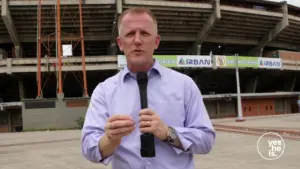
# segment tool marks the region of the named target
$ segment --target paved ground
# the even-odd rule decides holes
[[[83,158],[80,152],[80,131],[74,130],[70,131],[41,132],[23,133],[10,133],[0,134],[0,161],[1,169],[19,169],[23,168],[30,169],[99,169],[109,168],[102,165],[94,164],[87,161]],[[262,158],[259,155],[256,147],[259,136],[255,136],[222,132],[218,131],[216,145],[213,150],[209,155],[196,155],[195,158],[197,169],[241,169],[252,169],[256,168],[263,169],[280,169],[284,168],[295,169],[300,169],[299,157],[300,141],[285,140],[286,147],[282,157],[273,161],[269,161]]]
[[[235,122],[235,118],[215,119],[211,120],[216,124],[220,124],[225,125],[235,126],[260,128],[280,129],[285,130],[292,130],[299,131],[300,133],[300,112],[296,114],[277,115],[271,116],[261,116],[249,117],[245,117],[246,121],[242,122]]]
[[[243,118],[246,120],[242,122],[235,122],[236,118],[216,119],[213,120],[214,125],[215,129],[219,130],[220,131],[227,131],[245,133],[249,134],[260,135],[267,132],[274,132],[279,134],[283,137],[287,139],[292,139],[300,141],[300,113],[296,113],[298,114],[275,115],[271,116],[265,116],[249,117]]]

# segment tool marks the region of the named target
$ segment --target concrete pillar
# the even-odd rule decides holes
[[[220,20],[221,16],[220,4],[220,0],[213,0],[212,3],[212,5],[213,9],[211,14],[206,22],[202,28],[198,33],[196,36],[196,40],[192,47],[192,54],[197,54],[198,48],[198,46],[202,44],[208,35],[210,31],[211,31],[218,20]]]
[[[11,118],[12,120],[12,116],[11,112],[8,112],[8,131],[11,132],[13,131],[12,126],[12,121]]]
[[[197,86],[199,87],[198,84],[198,77],[199,79],[198,75],[197,75],[193,77],[193,79]]]
[[[6,59],[7,63],[7,74],[12,74],[12,62],[11,58],[8,58]]]
[[[216,101],[216,115],[219,116],[220,114],[220,105],[219,101]]]
[[[285,114],[290,113],[291,113],[291,107],[290,100],[286,98],[284,98],[284,112]]]
[[[247,84],[246,89],[246,93],[255,93],[256,91],[258,80],[258,76],[257,76]]]
[[[283,16],[281,20],[265,35],[264,36],[261,40],[259,44],[254,48],[249,51],[250,55],[252,55],[260,57],[262,56],[262,54],[264,47],[268,44],[282,31],[287,27],[289,26],[288,11],[288,5],[286,1],[283,1],[282,4],[281,11],[282,9]]]
[[[197,47],[197,55],[201,55],[201,47],[203,46],[199,45]]]
[[[284,87],[284,91],[294,91],[296,80],[298,78],[295,77],[285,82]]]
[[[123,6],[122,2],[123,4],[122,0],[116,0],[116,4],[117,12],[116,10],[117,14],[121,14],[123,10]]]
[[[64,98],[64,93],[60,94],[57,93],[57,96],[58,100],[63,100]]]
[[[17,58],[20,57],[21,57],[21,46],[19,36],[10,12],[8,4],[8,0],[2,0],[1,9],[1,15],[5,25],[7,29],[12,42],[14,43],[15,47],[15,54]]]
[[[22,80],[20,80],[18,81],[19,93],[20,101],[22,101],[23,100],[25,96],[24,91],[24,85]]]
[[[118,52],[117,48],[117,44],[116,43],[112,43],[111,46],[111,54],[113,55],[117,55],[117,50]]]
[[[6,51],[5,50],[0,48],[0,60],[5,59],[6,59],[8,55]]]
[[[114,21],[112,27],[111,38],[110,43],[111,43],[109,48],[108,51],[109,49],[109,54],[112,55],[117,55],[118,53],[118,48],[117,44],[116,39],[118,35],[118,28],[117,30],[118,18],[121,13],[122,13],[123,9],[123,4],[122,0],[116,0],[116,11]]]
[[[211,55],[212,59],[213,67],[213,69],[217,69],[218,68],[216,64],[217,63],[216,58],[216,56],[215,55]]]
[[[21,58],[22,56],[22,50],[23,50],[22,46],[15,46],[14,49],[16,59],[17,58]]]

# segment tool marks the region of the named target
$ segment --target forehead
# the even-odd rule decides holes
[[[124,29],[125,27],[125,30],[132,29],[139,29],[150,30],[151,28],[153,29],[154,24],[153,19],[149,15],[145,13],[137,14],[127,13],[123,18],[121,24]]]

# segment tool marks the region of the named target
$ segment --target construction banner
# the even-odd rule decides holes
[[[215,56],[216,61],[216,65],[217,67],[221,67],[232,68],[237,66],[236,64],[237,56],[221,56],[217,55]],[[256,57],[252,57],[238,56],[238,67],[241,68],[258,68],[259,63],[258,62],[258,58]]]
[[[215,63],[216,67],[225,68],[234,68],[237,66],[236,62],[238,59],[238,67],[241,68],[254,68],[273,69],[281,69],[281,64],[282,66],[281,59],[279,58],[267,58],[261,57],[241,56],[229,56],[219,55],[215,55]]]
[[[174,68],[183,67],[204,67],[208,67],[212,68],[212,63],[211,56],[191,55],[154,55],[153,57],[162,65],[166,67]],[[126,64],[126,57],[123,55],[118,55],[118,68],[123,68]]]
[[[238,68],[251,68],[258,69],[256,68],[267,69],[281,69],[282,63],[280,58],[266,58],[262,57],[240,56],[233,56],[217,55],[213,56],[207,55],[154,55],[153,57],[162,65],[166,67],[173,68],[211,68],[215,67],[224,68],[233,68],[237,67],[236,62],[238,59]],[[125,55],[118,55],[118,68],[123,68],[126,64],[126,59]],[[214,58],[214,60],[211,59]]]

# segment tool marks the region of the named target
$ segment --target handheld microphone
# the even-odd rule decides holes
[[[155,150],[154,135],[150,133],[144,133],[140,136],[141,142],[141,148],[140,152],[142,157],[155,157]],[[148,108],[147,95],[147,91],[148,77],[147,72],[138,72],[137,75],[137,82],[139,87],[140,95],[141,109]]]

